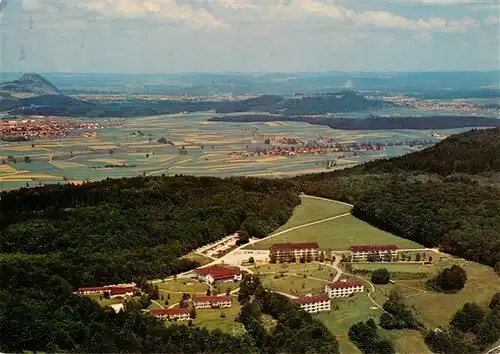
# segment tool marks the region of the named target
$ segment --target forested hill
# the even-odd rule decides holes
[[[464,133],[451,136],[438,144],[421,151],[399,157],[386,160],[377,160],[369,162],[363,166],[364,171],[379,172],[393,172],[397,170],[404,171],[420,171],[445,175],[456,173],[476,174],[486,172],[500,172],[500,127],[489,129],[474,130]]]
[[[380,228],[431,247],[439,247],[446,252],[495,267],[500,273],[500,185],[494,177],[500,172],[500,128],[472,131],[450,137],[435,146],[428,149],[401,157],[387,160],[378,160],[350,169],[329,173],[296,177],[300,190],[308,194],[354,203],[353,214],[358,217]],[[484,172],[491,172],[487,175],[480,175]]]
[[[238,231],[254,236],[261,237],[272,231],[288,220],[294,207],[300,202],[290,183],[282,181],[236,178],[227,179],[184,177],[139,177],[130,179],[108,180],[80,185],[56,185],[1,193],[0,210],[0,247],[2,254],[19,253],[29,255],[43,255],[31,261],[40,263],[66,280],[74,287],[126,282],[136,280],[141,277],[163,277],[194,266],[188,262],[178,260],[179,257],[198,247]],[[11,262],[20,263],[19,258]]]

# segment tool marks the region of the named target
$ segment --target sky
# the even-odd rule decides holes
[[[498,0],[291,0],[75,0],[0,0],[0,72],[84,72],[99,73],[244,72],[399,71],[498,70],[500,66],[499,27],[500,4]]]

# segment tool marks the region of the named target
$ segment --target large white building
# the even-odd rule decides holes
[[[219,283],[239,281],[242,280],[243,275],[247,273],[235,267],[221,267],[214,267],[200,268],[196,269],[196,276],[198,279],[210,284]]]
[[[320,295],[318,296],[308,296],[294,299],[294,302],[307,312],[312,313],[316,313],[326,311],[331,311],[331,305],[329,297],[326,295]]]
[[[232,296],[198,296],[193,298],[193,304],[195,308],[226,308],[232,306]]]
[[[399,248],[395,245],[357,245],[353,246],[349,249],[352,262],[353,261],[362,261],[367,260],[370,255],[374,255],[380,257],[381,260],[393,260],[397,255]]]
[[[108,293],[111,297],[120,296],[133,296],[135,289],[135,284],[131,285],[127,284],[125,285],[114,285],[98,287],[93,287],[79,288],[76,292],[77,294],[86,295],[97,294],[101,294]]]
[[[319,250],[319,245],[315,242],[311,242],[309,243],[283,243],[275,244],[270,247],[270,258],[273,258],[280,262],[289,261],[293,259],[297,261],[303,257],[307,259],[315,260],[318,256]]]
[[[354,293],[360,292],[364,292],[364,287],[362,282],[358,281],[340,281],[332,283],[325,283],[325,291],[330,298],[347,297]]]
[[[149,311],[153,316],[162,320],[177,321],[189,320],[190,319],[189,310],[186,308],[174,308],[170,309],[154,309]]]

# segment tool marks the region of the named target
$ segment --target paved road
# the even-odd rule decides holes
[[[497,346],[491,349],[487,352],[484,354],[496,354],[500,353],[500,345]]]

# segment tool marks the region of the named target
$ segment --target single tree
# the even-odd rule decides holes
[[[382,269],[377,269],[373,271],[371,277],[371,281],[375,284],[379,284],[383,285],[384,284],[388,284],[390,280],[390,275],[389,271],[385,268],[380,268]]]

